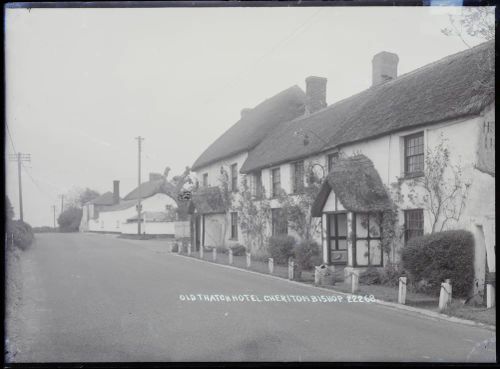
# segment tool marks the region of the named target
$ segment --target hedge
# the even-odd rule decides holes
[[[238,256],[245,255],[246,251],[247,251],[245,247],[246,246],[244,246],[240,244],[234,244],[229,247],[232,251],[234,256]]]
[[[295,246],[294,251],[293,249],[295,259],[299,267],[304,270],[310,270],[315,266],[321,264],[321,250],[319,245],[317,242],[304,240]]]
[[[474,240],[473,236],[470,232],[463,230],[455,230],[451,231],[446,231],[418,237],[411,239],[402,251],[402,261],[403,267],[407,272],[413,285],[424,281],[424,292],[439,295],[441,283],[446,279],[451,279],[454,296],[462,297],[466,297],[470,296],[474,281]]]
[[[273,236],[269,238],[269,245],[268,249],[269,257],[273,258],[275,263],[279,264],[283,264],[287,263],[288,259],[294,255],[294,248],[296,241],[294,237],[287,235],[281,235],[279,236]]]
[[[18,220],[14,221],[9,221],[7,225],[8,245],[11,245],[11,240],[10,238],[13,233],[14,239],[14,244],[21,249],[24,250],[28,249],[32,244],[34,240],[34,234],[31,226],[23,221]]]

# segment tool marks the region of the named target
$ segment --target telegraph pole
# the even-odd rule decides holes
[[[53,226],[55,230],[56,228],[56,206],[54,205],[52,206],[53,212],[53,224],[54,224]]]
[[[141,233],[141,213],[142,207],[141,202],[142,198],[140,186],[141,186],[141,159],[142,141],[145,139],[140,136],[139,136],[134,139],[138,140],[138,190],[139,194],[138,199],[138,203],[136,207],[137,208],[138,230],[138,235],[142,234]]]
[[[21,166],[23,161],[30,162],[31,159],[30,154],[25,154],[18,152],[20,153],[9,155],[9,160],[12,161],[17,161],[18,165],[18,174],[19,196],[19,200],[20,216],[20,220],[23,221],[23,212],[22,191]]]
[[[61,198],[61,213],[63,212],[64,208],[64,194],[62,194],[58,196]]]

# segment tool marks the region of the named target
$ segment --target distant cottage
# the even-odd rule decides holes
[[[243,238],[238,211],[220,206],[221,186],[220,178],[221,168],[229,174],[229,189],[236,202],[243,177],[250,183],[252,194],[264,190],[272,209],[268,236],[291,232],[280,210],[276,195],[282,189],[291,197],[301,190],[306,182],[306,169],[314,166],[323,183],[311,211],[321,225],[321,232],[313,236],[322,245],[324,263],[343,266],[346,274],[354,268],[378,267],[399,262],[399,250],[413,237],[431,232],[434,223],[429,203],[412,201],[412,183],[423,176],[430,153],[446,146],[450,165],[460,167],[461,177],[467,184],[468,193],[460,219],[447,221],[442,229],[467,229],[475,235],[475,256],[476,290],[483,287],[486,264],[490,272],[495,270],[495,115],[494,72],[485,66],[494,65],[494,42],[490,41],[434,62],[402,76],[397,75],[398,55],[383,51],[372,59],[372,86],[364,91],[330,105],[326,104],[326,77],[307,77],[305,93],[296,85],[250,109],[244,109],[239,120],[203,152],[193,165],[201,188],[190,204],[194,222],[196,247],[249,243]],[[403,237],[393,245],[390,254],[382,253],[381,231],[376,220],[381,213],[397,204],[397,223],[403,230]],[[422,194],[417,186],[415,197]]]

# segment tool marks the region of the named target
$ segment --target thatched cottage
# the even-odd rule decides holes
[[[217,174],[222,166],[228,169],[232,183],[238,184],[244,175],[253,185],[253,190],[262,187],[270,198],[272,209],[280,206],[272,197],[278,188],[292,195],[305,183],[305,168],[315,167],[324,181],[311,210],[321,224],[322,232],[314,237],[322,244],[324,263],[346,266],[346,270],[398,263],[400,250],[411,237],[444,229],[467,229],[475,235],[476,288],[482,288],[486,265],[491,273],[495,270],[495,141],[494,41],[492,41],[444,58],[401,76],[397,75],[398,55],[384,51],[374,56],[372,63],[373,84],[370,88],[326,107],[326,78],[308,77],[305,94],[296,86],[285,93],[293,92],[293,98],[287,104],[290,113],[288,119],[271,119],[277,115],[256,114],[255,119],[242,119],[211,145],[198,159],[193,167],[202,186],[217,186]],[[436,157],[447,164],[441,189],[449,189],[454,196],[463,189],[463,196],[447,203],[446,211],[439,213],[423,187],[431,160]],[[388,209],[395,209],[396,226],[401,229],[401,236],[392,244],[389,252],[383,252],[381,230],[377,228],[377,218]],[[230,236],[237,231],[238,215],[227,212],[221,215],[230,225]],[[286,233],[288,228],[273,218],[269,234]],[[201,219],[210,217],[200,212]],[[459,184],[461,190],[452,192]]]

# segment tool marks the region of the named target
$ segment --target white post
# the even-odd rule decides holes
[[[204,246],[200,244],[200,258],[203,259],[204,257]]]
[[[407,284],[407,277],[400,277],[399,280],[399,288],[398,299],[398,303],[403,304],[405,304],[406,300]]]
[[[451,303],[452,297],[452,287],[450,281],[450,279],[446,279],[441,285],[440,295],[439,300],[439,310],[442,311]]]
[[[246,267],[249,268],[250,268],[251,264],[251,253],[247,252],[246,255]]]
[[[191,256],[192,248],[191,250],[191,245],[190,241],[188,241],[187,248],[187,252],[188,256]]]
[[[215,262],[217,258],[217,249],[215,247],[212,249],[212,253],[213,261]]]
[[[321,276],[321,267],[319,266],[315,266],[314,283],[315,285],[319,285],[320,284]]]
[[[294,278],[294,262],[292,258],[290,258],[288,264],[288,278],[291,280],[295,279]]]
[[[274,259],[269,257],[268,262],[269,273],[272,274],[274,273]]]
[[[178,254],[181,254],[182,249],[183,245],[183,242],[181,241],[179,242],[178,243]]]
[[[230,247],[228,252],[229,254],[229,264],[232,265],[233,263],[233,251]]]
[[[495,306],[495,286],[494,286],[491,284],[487,284],[486,289],[487,307],[487,308],[491,308]]]
[[[352,293],[356,293],[359,289],[359,271],[355,270],[354,269],[351,273],[351,291]]]

